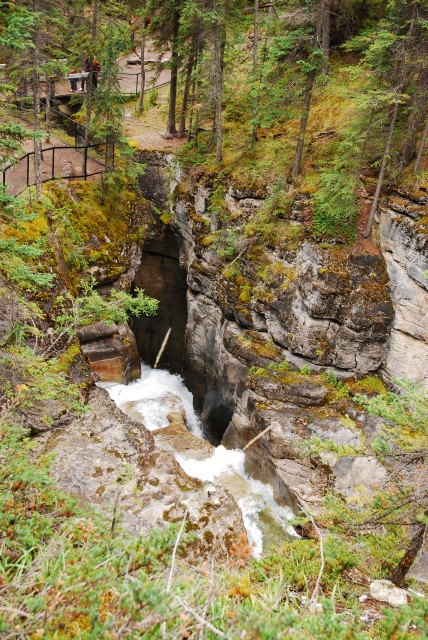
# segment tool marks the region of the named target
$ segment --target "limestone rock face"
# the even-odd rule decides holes
[[[117,408],[104,390],[94,388],[89,399],[90,412],[74,420],[64,429],[59,429],[43,436],[44,450],[55,453],[55,459],[51,468],[52,475],[63,489],[75,496],[92,503],[108,517],[112,517],[115,509],[122,525],[135,535],[148,535],[153,527],[166,527],[170,522],[181,522],[186,511],[191,530],[197,533],[196,541],[187,548],[188,560],[194,562],[213,557],[219,560],[226,559],[230,548],[244,531],[240,510],[232,497],[222,487],[187,476],[175,459],[172,453],[156,443],[152,435],[140,424],[133,421]],[[169,438],[175,432],[177,438],[191,438],[179,413],[170,416]],[[165,446],[169,436],[166,432]]]
[[[428,280],[424,275],[428,270],[428,238],[423,226],[423,216],[427,216],[427,205],[418,205],[403,197],[399,197],[399,203],[395,197],[390,199],[388,208],[382,212],[380,220],[380,238],[390,280],[391,295],[395,310],[395,314],[391,331],[385,366],[385,371],[389,377],[405,377],[428,385]]]
[[[88,361],[91,368],[97,375],[99,380],[115,382],[125,384],[140,377],[140,358],[134,335],[127,325],[107,325],[101,321],[83,328],[79,330],[78,335],[82,350]]]
[[[210,208],[211,188],[205,184],[185,185],[178,174],[172,186],[174,193],[172,227],[180,242],[180,264],[187,272],[187,322],[184,340],[182,373],[210,433],[211,443],[241,448],[269,427],[266,432],[247,452],[247,472],[272,486],[276,500],[295,508],[300,504],[316,508],[324,488],[334,484],[342,491],[351,493],[365,481],[372,487],[383,481],[383,470],[372,460],[357,462],[325,455],[321,465],[304,456],[300,446],[301,440],[315,433],[320,438],[359,440],[340,423],[341,414],[330,408],[331,390],[318,375],[328,367],[340,379],[376,371],[383,365],[394,311],[389,292],[387,271],[382,256],[314,243],[308,240],[289,241],[288,237],[299,237],[308,214],[308,200],[304,196],[292,206],[289,220],[283,223],[287,234],[272,244],[239,238],[239,232],[263,204],[266,194],[232,186],[225,190],[224,201],[237,232],[234,254],[243,256],[234,269],[225,267],[225,263],[211,245],[211,237],[222,232],[223,221],[215,209]],[[327,418],[337,423],[334,428],[322,421]],[[302,367],[314,375],[298,373]]]
[[[339,457],[327,452],[316,458],[304,455],[300,444],[311,436],[354,447],[379,435],[379,424],[337,393],[337,382],[385,370],[391,376],[405,370],[404,361],[413,359],[411,367],[423,372],[428,360],[426,349],[426,283],[422,272],[426,270],[424,234],[409,234],[408,224],[416,226],[420,210],[401,201],[388,215],[395,223],[388,226],[388,216],[382,215],[382,254],[369,254],[365,248],[349,247],[314,241],[306,232],[305,225],[311,214],[309,196],[302,194],[288,212],[277,217],[272,235],[258,216],[267,194],[227,184],[223,193],[225,216],[212,202],[213,187],[208,177],[194,184],[174,166],[175,176],[170,182],[173,201],[171,227],[179,241],[179,264],[187,273],[187,320],[183,348],[182,373],[209,431],[212,443],[241,448],[257,437],[246,453],[246,471],[273,487],[275,499],[296,509],[302,504],[315,511],[325,488],[331,487],[353,496],[363,484],[369,493],[385,483],[385,469],[373,458]],[[248,228],[259,221],[264,235],[260,240],[255,232],[248,238]],[[328,370],[335,375],[336,387],[321,375]],[[175,427],[163,436],[177,440]],[[225,220],[234,222],[232,231]],[[145,287],[143,272],[140,286]]]

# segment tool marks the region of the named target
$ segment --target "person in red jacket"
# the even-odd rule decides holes
[[[100,63],[96,60],[94,60],[93,63],[92,67],[93,71],[93,77],[92,75],[93,81],[93,88],[97,88],[98,84],[98,76],[101,71],[101,67]]]

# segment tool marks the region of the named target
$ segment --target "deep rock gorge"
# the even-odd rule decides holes
[[[302,440],[313,435],[342,444],[358,445],[360,438],[375,438],[381,421],[358,410],[349,398],[340,398],[324,372],[331,372],[336,380],[356,381],[374,372],[388,379],[405,375],[417,381],[427,380],[427,282],[423,272],[428,268],[426,236],[420,230],[420,220],[425,214],[426,202],[415,203],[409,216],[410,198],[399,212],[392,195],[388,209],[382,213],[379,228],[382,252],[373,253],[310,240],[303,231],[308,199],[304,196],[293,205],[288,226],[296,232],[274,244],[243,237],[244,225],[265,202],[265,195],[227,185],[224,189],[225,218],[232,221],[237,239],[234,258],[222,261],[211,240],[224,224],[210,205],[213,189],[207,180],[193,182],[166,158],[162,164],[158,156],[150,174],[156,169],[160,183],[167,177],[171,190],[171,222],[154,242],[172,245],[170,225],[179,246],[180,284],[165,283],[164,272],[140,269],[138,283],[152,293],[169,300],[166,316],[175,308],[182,320],[178,334],[182,331],[186,313],[185,331],[183,336],[181,370],[205,424],[211,443],[242,448],[254,437],[266,431],[247,452],[247,469],[253,476],[273,485],[276,500],[296,508],[305,503],[315,508],[325,487],[331,485],[348,494],[361,484],[373,487],[385,481],[385,470],[372,458],[335,458],[313,459],[302,454]],[[187,273],[187,311],[179,310],[171,291],[184,295],[182,274]],[[168,324],[162,312],[155,323],[165,333]],[[139,348],[143,359],[153,362],[153,351]],[[134,324],[140,346],[144,342]],[[143,251],[143,266],[148,255]],[[409,347],[414,357],[409,359]]]

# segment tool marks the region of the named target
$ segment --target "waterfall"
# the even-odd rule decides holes
[[[289,523],[293,516],[291,509],[280,506],[274,501],[272,488],[248,476],[245,471],[245,453],[240,450],[229,450],[222,446],[215,447],[207,445],[205,457],[196,459],[186,455],[185,448],[174,452],[177,461],[189,476],[221,485],[232,494],[240,508],[249,543],[253,548],[255,556],[259,556],[269,541],[279,543],[281,539],[292,537],[297,535]],[[184,413],[187,429],[194,436],[204,439],[204,430],[201,421],[194,411],[192,395],[179,375],[174,375],[164,370],[155,370],[146,365],[142,365],[141,379],[127,386],[120,384],[108,382],[97,384],[106,390],[115,403],[126,415],[143,424],[150,431],[158,432],[169,425],[168,414],[179,411]]]

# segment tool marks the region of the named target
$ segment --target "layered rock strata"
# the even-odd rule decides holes
[[[428,385],[428,207],[428,198],[425,193],[415,200],[402,193],[396,193],[391,195],[381,213],[379,227],[380,241],[389,274],[391,297],[396,311],[390,333],[389,345],[385,365],[385,371],[389,378],[405,377]]]
[[[139,378],[141,372],[140,357],[135,338],[130,328],[126,325],[107,325],[103,322],[97,322],[80,329],[77,334],[83,353],[87,359],[90,367],[96,374],[99,381],[108,381],[126,384]]]
[[[384,364],[394,311],[389,291],[387,270],[382,256],[311,241],[305,235],[306,199],[296,202],[287,220],[280,220],[273,242],[243,237],[256,214],[264,204],[263,195],[230,187],[224,194],[224,206],[228,212],[221,221],[216,209],[211,206],[212,191],[206,186],[186,186],[177,176],[172,226],[180,239],[180,259],[188,274],[187,310],[188,314],[183,363],[183,372],[209,430],[212,443],[242,448],[255,437],[260,436],[247,452],[247,470],[255,477],[272,485],[277,500],[295,508],[302,504],[315,509],[325,488],[332,485],[346,493],[353,493],[359,485],[380,486],[385,480],[385,470],[372,458],[340,458],[326,454],[319,457],[305,456],[301,443],[312,435],[341,444],[356,446],[364,439],[376,436],[379,420],[367,425],[367,416],[361,417],[348,399],[341,398],[332,382],[363,376],[379,370]],[[229,264],[218,256],[227,248],[230,230],[224,228],[224,219],[233,220],[234,246]]]

